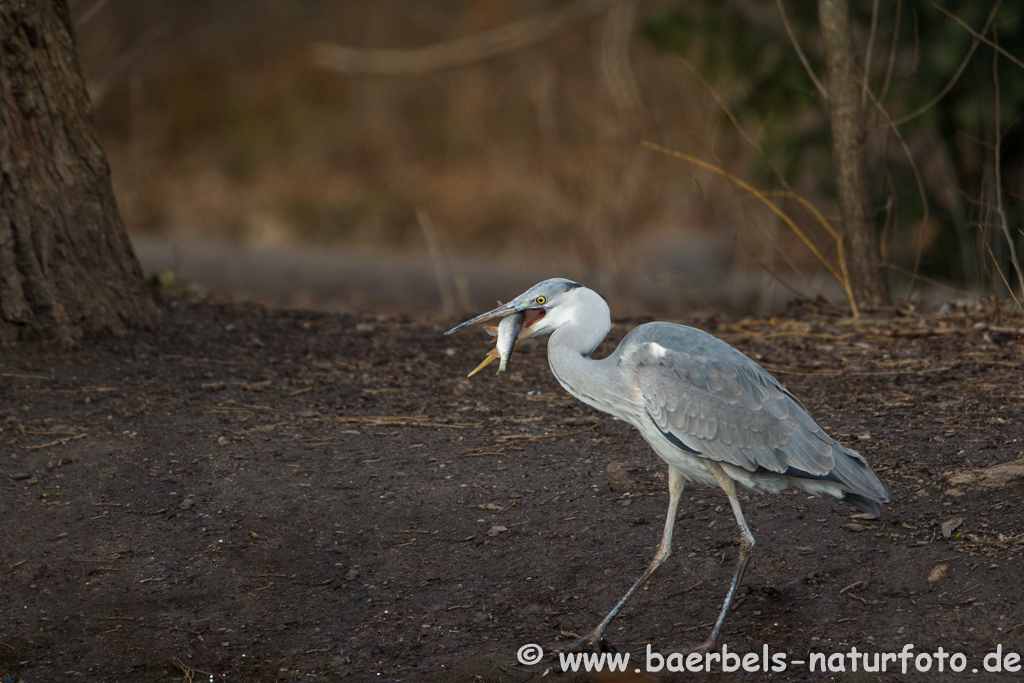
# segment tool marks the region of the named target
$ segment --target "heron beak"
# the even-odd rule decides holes
[[[513,300],[486,313],[480,315],[457,326],[444,334],[449,335],[465,327],[496,318],[502,318],[520,311],[519,307],[515,300]]]

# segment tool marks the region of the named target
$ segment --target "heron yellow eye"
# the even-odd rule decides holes
[[[547,298],[543,296],[540,296],[536,297],[535,302],[540,305],[542,305],[546,303]]]

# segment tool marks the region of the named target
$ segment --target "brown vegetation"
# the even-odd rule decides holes
[[[113,0],[101,11],[80,21],[83,57],[95,87],[97,120],[113,162],[118,192],[130,230],[158,232],[183,238],[211,237],[273,245],[297,240],[404,247],[423,246],[418,209],[431,216],[442,249],[454,253],[481,252],[529,259],[543,252],[592,269],[613,289],[622,276],[644,270],[651,247],[666,236],[711,235],[750,271],[781,269],[780,252],[794,265],[816,264],[813,255],[769,211],[738,198],[734,188],[714,175],[642,147],[643,138],[727,167],[742,168],[754,153],[722,117],[720,106],[679,57],[659,53],[636,32],[635,23],[650,4],[626,2],[575,23],[543,40],[485,61],[423,74],[380,77],[332,71],[317,65],[315,44],[324,42],[364,49],[421,47],[477,34],[545,13],[548,4],[486,0],[438,5],[355,2],[318,6],[223,3],[178,13],[156,0],[129,9]],[[807,228],[834,255],[830,238],[809,220]],[[796,188],[813,192],[813,178]]]

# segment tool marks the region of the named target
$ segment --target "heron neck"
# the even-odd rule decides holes
[[[617,352],[601,360],[590,359],[589,355],[603,340],[610,328],[610,320],[607,326],[588,327],[574,323],[566,324],[552,333],[548,345],[548,360],[553,374],[565,390],[581,401],[597,409],[623,419],[630,419],[623,410],[631,404],[627,396],[622,396],[623,384],[616,376]]]

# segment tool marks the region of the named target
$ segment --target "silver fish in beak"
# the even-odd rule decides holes
[[[494,332],[496,339],[496,347],[490,350],[484,360],[467,377],[471,377],[489,364],[496,358],[500,357],[498,373],[502,378],[507,371],[507,363],[521,331],[525,317],[525,312],[515,312],[503,318]],[[489,327],[487,332],[492,333]]]
[[[525,313],[521,312],[504,318],[498,326],[496,338],[496,350],[498,351],[500,358],[498,373],[506,373],[508,360],[519,337],[525,317]]]
[[[467,326],[500,318],[500,323],[496,326],[488,326],[484,329],[490,334],[497,337],[495,348],[491,349],[483,361],[468,376],[472,376],[488,365],[496,358],[500,358],[498,377],[507,381],[507,366],[508,360],[517,341],[535,336],[536,332],[532,326],[544,317],[546,312],[542,301],[537,301],[536,297],[529,299],[525,295],[460,324],[444,334],[449,335]]]

